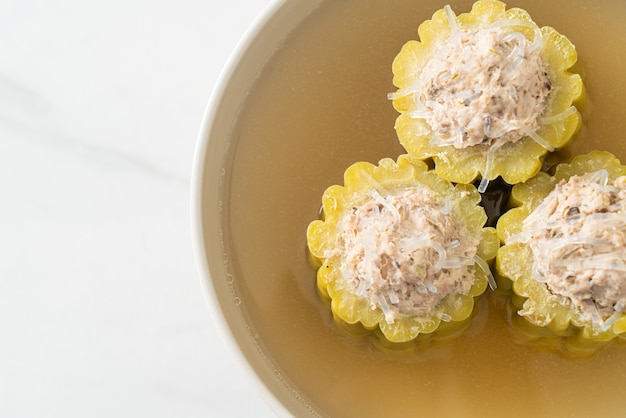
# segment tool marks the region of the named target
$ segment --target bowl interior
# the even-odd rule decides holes
[[[231,343],[250,369],[277,413],[297,415],[376,416],[405,415],[418,410],[426,416],[500,416],[513,413],[509,405],[525,403],[524,413],[555,416],[588,412],[613,414],[620,409],[619,390],[626,382],[626,358],[623,346],[614,345],[584,361],[573,361],[544,346],[527,341],[511,325],[512,312],[505,295],[490,294],[479,301],[473,320],[464,334],[451,341],[433,341],[401,350],[389,350],[370,334],[352,334],[333,320],[328,302],[320,298],[315,288],[315,272],[307,258],[306,226],[318,217],[323,189],[333,184],[341,184],[343,171],[353,162],[395,158],[403,152],[394,133],[396,113],[385,96],[393,90],[391,63],[405,41],[417,38],[417,26],[445,4],[431,0],[398,0],[382,2],[285,0],[274,4],[234,56],[209,107],[200,136],[195,170],[194,209],[197,255],[208,298]],[[577,45],[580,66],[590,98],[584,125],[571,147],[557,154],[560,160],[595,149],[609,150],[626,162],[626,151],[620,133],[626,130],[622,98],[626,90],[626,26],[626,4],[619,0],[590,3],[583,0],[525,1],[507,4],[525,8],[539,25],[552,25]],[[455,1],[450,4],[458,14],[470,10],[472,1]]]

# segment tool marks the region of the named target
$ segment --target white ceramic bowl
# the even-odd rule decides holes
[[[222,235],[221,215],[222,207],[223,185],[234,122],[248,93],[249,88],[266,62],[283,40],[322,0],[275,0],[252,25],[240,42],[221,74],[206,110],[201,127],[195,155],[192,185],[192,229],[197,263],[204,290],[214,319],[224,339],[235,355],[269,405],[279,416],[300,415],[309,409],[291,388],[284,384],[273,365],[259,349],[250,334],[250,327],[239,308],[240,300],[235,294],[232,274],[229,270]]]
[[[446,3],[433,0],[275,0],[243,39],[223,72],[210,101],[201,127],[194,165],[192,196],[194,245],[200,277],[215,320],[223,336],[276,414],[300,416],[354,415],[358,405],[361,416],[388,416],[393,407],[398,415],[413,416],[417,410],[429,416],[570,416],[620,411],[620,397],[611,389],[623,387],[626,363],[612,360],[625,358],[619,346],[578,364],[530,344],[519,344],[502,313],[503,300],[484,298],[465,338],[435,350],[424,349],[408,357],[388,356],[368,342],[349,340],[333,322],[328,305],[315,294],[315,272],[306,262],[306,224],[316,217],[324,187],[341,182],[344,169],[354,161],[373,161],[402,154],[393,127],[397,114],[385,97],[392,89],[391,62],[405,41],[416,38],[417,25]],[[554,25],[576,43],[587,76],[590,96],[604,99],[594,102],[595,115],[571,152],[582,153],[595,148],[606,149],[625,159],[622,144],[602,140],[611,136],[611,125],[601,118],[619,123],[626,83],[612,55],[597,46],[606,46],[615,53],[626,50],[626,38],[621,17],[626,16],[623,0],[611,0],[610,5],[561,0],[519,0],[541,25]],[[246,228],[273,241],[287,237],[283,247],[263,248],[263,239],[254,238],[254,246],[246,242]],[[457,0],[452,6],[460,12],[469,10],[472,0]],[[255,132],[262,124],[259,115],[269,118],[274,125]],[[288,211],[282,207],[281,200],[298,202]],[[276,272],[265,265],[273,256],[277,262]],[[298,73],[310,78],[300,86]],[[481,334],[483,329],[494,329],[493,334]],[[603,19],[587,18],[604,12]],[[614,19],[602,10],[614,10]],[[273,139],[283,134],[282,143]]]

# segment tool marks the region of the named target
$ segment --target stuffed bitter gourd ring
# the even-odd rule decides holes
[[[393,62],[394,84],[399,90],[390,94],[394,107],[401,113],[396,122],[396,129],[400,142],[409,153],[419,158],[433,158],[438,176],[450,181],[467,184],[479,177],[483,180],[478,190],[484,191],[488,181],[500,176],[509,184],[516,184],[532,177],[540,170],[543,158],[548,152],[566,145],[580,125],[580,114],[572,104],[583,97],[583,85],[580,75],[568,72],[578,58],[575,49],[569,40],[550,27],[539,28],[524,10],[516,8],[505,10],[505,4],[494,0],[476,1],[470,12],[456,16],[448,6],[420,25],[418,31],[420,41],[408,41]]]
[[[333,315],[350,324],[360,323],[368,330],[380,329],[387,340],[395,343],[411,341],[421,334],[430,334],[437,330],[442,321],[452,323],[465,321],[473,311],[475,297],[483,293],[492,277],[486,262],[494,258],[499,245],[494,228],[483,228],[487,218],[483,208],[479,206],[480,195],[472,185],[454,185],[440,178],[421,161],[405,155],[399,157],[397,163],[390,159],[382,159],[377,166],[361,161],[346,169],[343,186],[336,185],[328,188],[323,195],[323,219],[311,222],[307,231],[308,248],[319,264],[317,283],[320,292],[331,301]]]
[[[497,226],[499,237],[504,244],[498,252],[496,264],[499,275],[511,281],[520,315],[530,323],[557,336],[573,336],[578,341],[598,342],[610,340],[626,332],[626,168],[609,152],[594,151],[586,155],[574,158],[571,164],[559,164],[553,177],[543,172],[526,183],[513,186],[511,204],[515,207],[501,217]]]

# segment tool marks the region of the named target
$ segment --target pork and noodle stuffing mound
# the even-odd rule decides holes
[[[573,334],[572,329],[584,339],[600,341],[610,340],[626,331],[626,168],[610,153],[597,151],[574,159],[571,164],[559,164],[553,177],[542,174],[523,184],[514,187],[513,192],[519,206],[505,214],[498,225],[498,231],[505,244],[499,251],[497,265],[499,273],[513,282],[513,291],[522,298],[519,314],[535,326],[548,328],[557,335]]]
[[[489,181],[501,176],[508,184],[516,184],[532,177],[541,169],[543,156],[567,144],[580,125],[580,114],[574,105],[583,98],[582,78],[570,70],[577,60],[576,50],[569,40],[551,27],[538,27],[526,11],[518,8],[506,9],[504,2],[485,0],[474,3],[471,12],[456,16],[448,5],[418,27],[419,40],[408,41],[393,62],[394,83],[399,89],[388,96],[400,114],[396,122],[396,130],[401,143],[411,155],[422,159],[433,158],[438,176],[453,182],[470,183],[480,177],[479,192],[485,192]]]
[[[307,232],[309,250],[318,262],[317,284],[321,293],[331,300],[331,309],[335,316],[349,324],[360,323],[367,329],[379,329],[388,341],[407,342],[422,334],[432,334],[443,323],[463,322],[471,315],[475,298],[484,292],[489,281],[493,281],[487,262],[495,257],[498,243],[494,228],[483,228],[487,218],[484,209],[479,205],[480,195],[472,185],[454,185],[440,178],[422,162],[408,156],[401,156],[397,163],[389,159],[382,159],[377,166],[363,162],[354,164],[345,171],[344,186],[330,186],[323,195],[323,220],[312,221]]]

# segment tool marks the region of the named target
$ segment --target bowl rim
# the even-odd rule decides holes
[[[211,317],[223,342],[244,375],[253,388],[257,392],[272,411],[279,416],[292,416],[295,410],[286,406],[275,391],[271,390],[263,381],[251,359],[244,351],[228,322],[214,283],[215,278],[211,273],[211,264],[207,256],[209,250],[204,223],[204,208],[207,173],[207,162],[211,144],[216,141],[213,134],[214,127],[218,122],[218,111],[228,94],[229,88],[236,78],[236,71],[244,62],[253,49],[254,43],[273,22],[279,20],[286,15],[288,6],[293,10],[300,8],[307,10],[290,28],[281,29],[283,39],[312,11],[325,0],[270,0],[260,14],[254,19],[236,45],[217,78],[205,109],[197,138],[192,166],[190,192],[191,232],[193,251],[198,276]],[[212,167],[214,176],[219,175],[220,167]],[[260,71],[268,57],[264,61],[257,63]],[[273,45],[273,51],[280,46]],[[216,195],[220,190],[215,190]],[[246,99],[241,97],[242,102]]]

